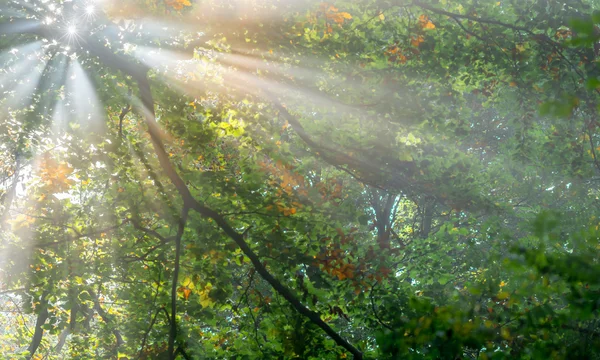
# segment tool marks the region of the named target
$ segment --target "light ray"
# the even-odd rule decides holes
[[[157,70],[171,85],[176,84],[183,93],[196,96],[198,92],[206,89],[205,85],[190,80],[194,78],[199,78],[206,81],[223,77],[221,92],[231,94],[231,88],[236,89],[240,96],[252,96],[264,91],[271,91],[289,98],[292,94],[296,96],[301,95],[312,104],[341,112],[350,112],[355,113],[368,104],[347,104],[343,102],[343,93],[350,88],[354,91],[372,92],[372,87],[364,85],[360,81],[352,79],[333,79],[318,69],[318,59],[314,60],[315,67],[311,68],[297,66],[279,61],[273,55],[268,62],[259,55],[247,55],[243,53],[219,53],[213,56],[214,62],[204,62],[194,59],[189,59],[189,54],[168,50],[137,46],[133,52],[134,56],[150,67]],[[336,92],[330,94],[314,86],[322,78],[327,78]],[[385,86],[377,86],[380,92],[393,91]],[[343,73],[344,68],[337,71]]]
[[[39,65],[45,64],[45,60],[41,60],[42,46],[42,41],[28,44],[14,49],[9,52],[3,53],[2,58],[9,53],[13,53],[15,57],[16,63],[14,66],[10,66],[4,69],[0,73],[0,99],[9,99],[9,105],[14,104],[19,101],[30,98],[30,93],[36,88],[42,73],[39,69]]]
[[[9,34],[16,34],[27,33],[32,31],[40,26],[42,22],[29,19],[21,19],[19,20],[11,21],[0,24],[0,35]]]
[[[93,131],[99,132],[103,130],[105,125],[104,116],[101,103],[96,93],[94,85],[77,59],[75,59],[70,63],[67,75],[66,87],[68,101],[74,105],[71,111],[75,117],[75,121],[86,128]]]
[[[191,60],[190,57],[183,53],[174,51],[144,46],[135,46],[133,53],[135,57],[150,67],[159,71],[164,72],[176,71],[183,66],[185,61]]]

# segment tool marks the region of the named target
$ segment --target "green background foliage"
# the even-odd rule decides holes
[[[592,359],[600,357],[600,221],[597,183],[600,179],[598,107],[600,19],[597,1],[343,0],[330,2],[146,0],[93,3],[62,1],[8,1],[0,5],[0,120],[0,358],[23,359],[363,359]],[[65,13],[80,15],[79,32],[70,38],[64,32]]]

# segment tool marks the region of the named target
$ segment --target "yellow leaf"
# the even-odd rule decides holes
[[[30,225],[34,223],[35,219],[29,216],[23,214],[20,214],[14,219],[7,222],[12,225],[13,230],[16,230]]]
[[[200,298],[200,304],[204,307],[213,307],[214,305],[214,301],[210,298],[209,294],[212,289],[212,285],[211,283],[207,283],[204,288],[204,289],[199,292]]]
[[[505,291],[502,291],[498,293],[497,296],[498,299],[501,300],[507,299],[510,295],[509,293]]]
[[[194,289],[194,283],[192,281],[189,277],[187,277],[182,281],[182,285],[191,289]]]
[[[379,14],[379,18],[381,21],[385,20],[385,15],[382,13]]]

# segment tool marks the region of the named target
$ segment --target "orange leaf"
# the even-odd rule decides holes
[[[191,2],[188,0],[165,0],[166,5],[171,7],[176,10],[182,10],[186,5],[187,7],[191,6]]]
[[[177,289],[178,292],[183,293],[183,296],[185,300],[189,300],[188,299],[192,291],[189,287],[185,286],[182,286]]]
[[[417,38],[411,37],[411,45],[417,47],[422,43],[424,42],[424,40],[423,36],[419,35],[420,36],[416,37]]]
[[[424,29],[435,29],[435,25],[430,21],[427,15],[423,14],[421,16],[420,14],[419,20],[420,26]]]
[[[435,25],[430,21],[426,23],[423,28],[426,29],[435,29]]]
[[[183,291],[184,299],[187,300],[188,300],[189,297],[191,293],[191,289],[190,289],[186,287]]]

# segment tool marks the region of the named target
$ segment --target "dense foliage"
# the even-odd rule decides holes
[[[337,0],[333,2],[265,0],[1,0],[0,10],[0,359],[460,359],[600,359],[600,188],[600,123],[598,116],[600,93],[600,4],[593,0],[476,1],[472,0]]]

